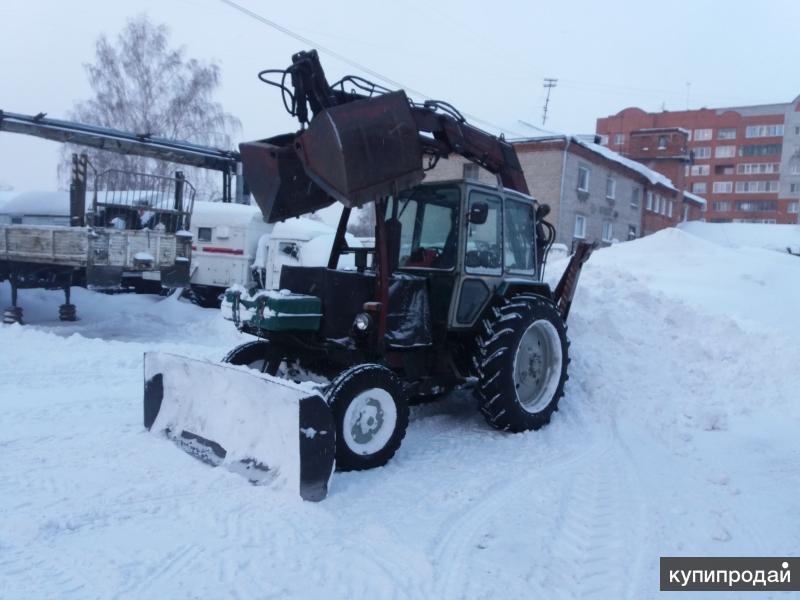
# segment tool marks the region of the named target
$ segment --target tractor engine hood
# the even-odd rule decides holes
[[[416,185],[423,180],[422,150],[417,127],[407,96],[402,90],[321,110],[311,120],[307,129],[296,134],[285,134],[263,140],[240,144],[245,180],[266,220],[271,223],[307,214],[326,207],[337,201],[348,207],[357,207]]]

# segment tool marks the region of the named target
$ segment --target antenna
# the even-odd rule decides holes
[[[547,115],[550,95],[551,89],[557,86],[557,79],[553,78],[544,78],[543,87],[547,90],[546,95],[545,103],[543,109],[542,125],[544,126],[546,122]]]

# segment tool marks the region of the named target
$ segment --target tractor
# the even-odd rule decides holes
[[[579,244],[555,290],[542,280],[543,267],[556,230],[545,220],[550,208],[531,197],[513,145],[471,125],[454,107],[442,101],[412,102],[403,91],[391,91],[352,75],[328,85],[315,51],[296,53],[288,70],[261,72],[261,79],[282,89],[287,110],[302,124],[299,132],[240,144],[245,180],[268,222],[300,216],[339,202],[343,209],[327,267],[283,266],[278,290],[228,289],[223,306],[224,315],[255,339],[232,350],[219,365],[159,353],[145,356],[145,427],[168,435],[191,453],[213,464],[226,464],[258,483],[283,478],[308,500],[324,499],[333,470],[361,470],[384,466],[399,449],[409,423],[409,403],[430,400],[456,389],[473,388],[479,409],[492,427],[513,433],[534,430],[548,424],[564,392],[569,360],[566,322],[580,271],[593,248]],[[469,179],[423,183],[424,171],[454,153],[497,175],[496,186]],[[349,248],[344,235],[353,209],[367,207],[375,212],[374,247]],[[337,268],[344,254],[354,254],[355,269]]]

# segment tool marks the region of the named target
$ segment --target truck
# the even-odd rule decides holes
[[[566,324],[580,272],[593,247],[579,244],[554,290],[541,278],[545,258],[556,231],[545,219],[550,208],[532,198],[513,145],[473,126],[451,105],[442,101],[413,102],[402,90],[393,91],[351,75],[329,85],[315,50],[295,54],[288,69],[262,71],[259,78],[281,89],[289,112],[299,120],[300,131],[240,144],[244,177],[267,222],[280,222],[340,203],[341,216],[327,265],[320,267],[283,265],[277,290],[230,289],[224,299],[233,323],[254,339],[230,351],[220,364],[162,353],[144,354],[144,426],[209,464],[226,466],[256,483],[279,483],[309,501],[326,497],[334,470],[362,470],[384,466],[400,448],[409,422],[409,403],[440,397],[455,389],[470,389],[489,426],[508,433],[535,430],[548,424],[564,393],[570,360]],[[468,180],[424,183],[424,170],[451,154],[459,154],[498,176],[495,187]],[[345,238],[352,208],[371,205],[375,213],[375,247],[353,248]],[[352,254],[355,270],[341,270],[341,258]]]
[[[45,223],[53,215],[43,215],[45,219],[25,218],[25,207],[19,205],[0,220],[0,281],[9,280],[11,287],[11,305],[3,313],[3,323],[23,323],[23,309],[18,304],[18,289],[40,287],[65,290],[65,302],[59,308],[59,319],[70,321],[77,318],[76,308],[70,301],[70,290],[73,284],[103,290],[133,288],[146,292],[188,286],[191,260],[191,217],[195,191],[180,171],[169,177],[110,169],[97,173],[85,154],[74,154],[72,162],[68,223]],[[44,113],[29,115],[0,111],[0,131],[34,136],[58,141],[222,171],[224,193],[229,197],[239,161],[238,153],[155,137],[148,133],[135,133],[48,118]]]

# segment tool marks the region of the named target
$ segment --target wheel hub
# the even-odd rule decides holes
[[[530,325],[521,337],[514,364],[514,379],[518,400],[525,410],[532,413],[540,412],[550,403],[557,388],[562,367],[562,356],[560,342],[556,328],[546,320],[539,320]]]
[[[353,452],[363,455],[372,454],[383,448],[391,437],[396,426],[397,412],[392,396],[385,390],[380,388],[372,388],[361,393],[354,397],[347,408],[343,419],[342,428],[346,444]]]

